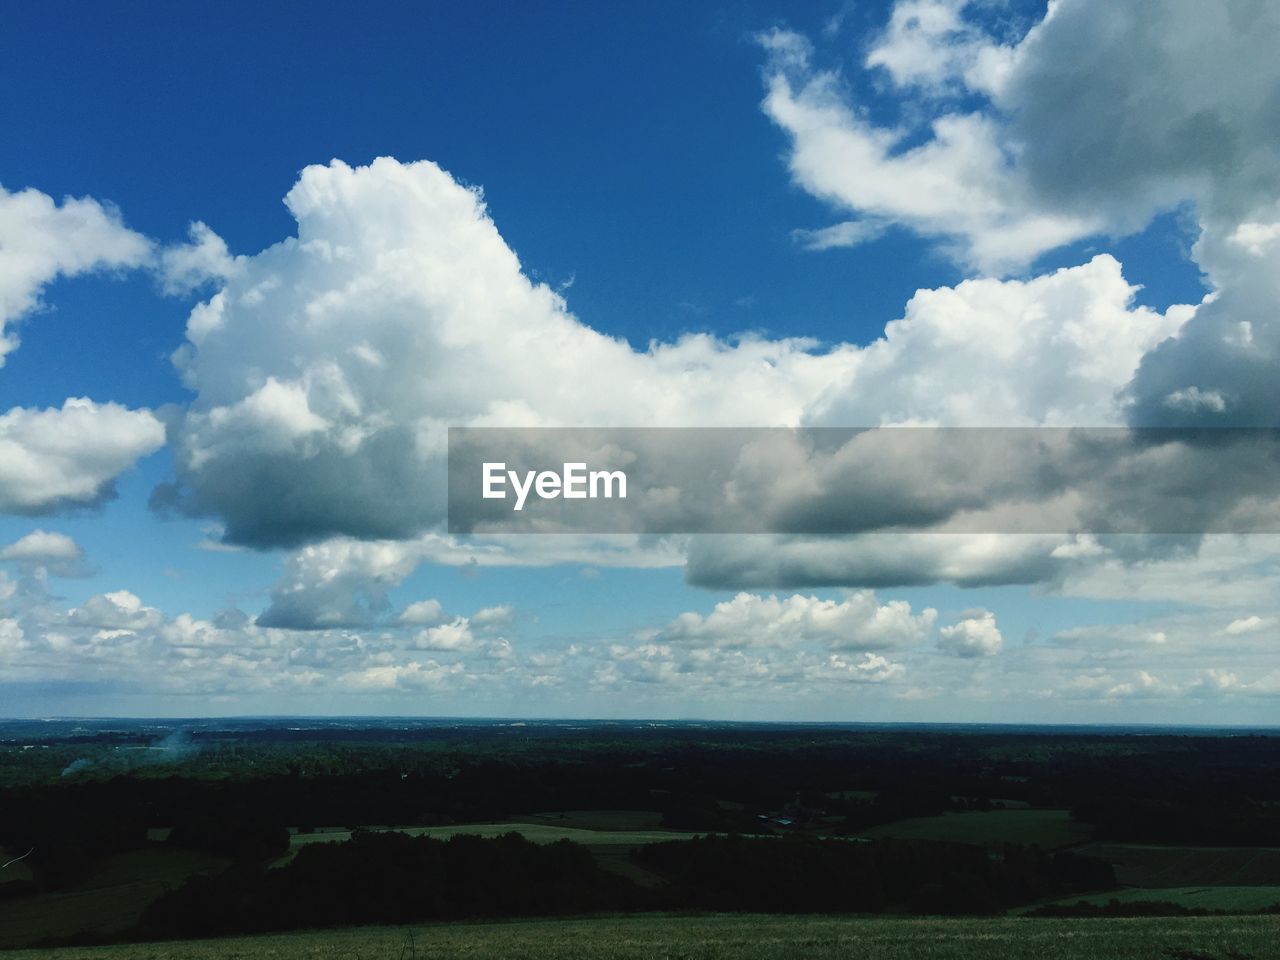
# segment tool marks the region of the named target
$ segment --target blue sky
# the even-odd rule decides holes
[[[1242,543],[946,542],[895,551],[925,572],[871,593],[858,558],[881,543],[798,544],[776,584],[748,582],[727,544],[447,543],[423,489],[394,504],[395,451],[433,424],[529,417],[686,425],[917,422],[957,425],[1124,424],[1178,413],[1257,422],[1277,358],[1265,308],[1276,250],[1277,152],[1264,135],[1273,16],[1242,26],[1178,0],[1160,25],[1084,0],[1065,0],[1048,20],[1042,3],[905,0],[895,3],[587,4],[26,4],[7,11],[0,52],[0,201],[0,318],[21,343],[0,356],[0,411],[12,411],[0,480],[0,588],[0,714],[327,712],[715,716],[736,718],[1268,722],[1275,718],[1273,550],[1264,537]],[[331,326],[288,326],[326,299],[327,270],[307,251],[277,245],[300,232],[351,255],[334,273],[332,297],[364,282],[386,300],[344,299]],[[90,455],[64,418],[35,416],[79,396],[122,409],[89,430],[103,445]],[[524,361],[547,378],[542,396],[502,345],[530,329],[547,344],[568,326],[568,340]],[[66,218],[11,199],[86,198],[101,234],[86,240]],[[400,296],[376,251],[384,239],[434,280]],[[835,549],[844,581],[805,586],[810,555]],[[186,324],[223,291],[229,317],[202,340]],[[865,242],[816,250],[820,231],[846,223],[870,230]],[[1248,357],[1202,346],[1249,322]],[[574,377],[619,388],[605,400],[558,386]],[[350,358],[368,346],[397,373],[376,377]],[[275,510],[303,533],[274,541],[262,517]],[[184,507],[161,510],[156,492],[177,481]],[[477,343],[450,354],[476,315]],[[197,220],[216,242],[201,247],[187,233]],[[409,605],[430,599],[441,611],[413,619]],[[257,307],[252,290],[306,291],[286,294]],[[757,348],[778,376],[761,388]],[[625,356],[582,331],[624,339]],[[470,210],[468,188],[483,189],[484,210]]]

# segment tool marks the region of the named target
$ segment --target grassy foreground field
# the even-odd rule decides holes
[[[5,953],[5,960],[303,960],[398,960],[404,958],[491,960],[784,960],[801,957],[811,960],[950,960],[1256,960],[1274,957],[1280,917],[1258,917],[1094,920],[997,920],[826,918],[721,915],[707,917],[663,916],[441,925],[407,928],[361,928],[245,938]]]

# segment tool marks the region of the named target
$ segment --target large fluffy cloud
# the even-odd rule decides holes
[[[1105,425],[1123,422],[1122,390],[1147,352],[1179,329],[1192,313],[1190,307],[1174,307],[1162,313],[1132,304],[1136,288],[1124,279],[1119,262],[1104,253],[1079,266],[1066,268],[1026,281],[972,280],[950,287],[919,291],[908,303],[903,317],[888,323],[883,336],[858,353],[857,363],[809,407],[805,421],[815,425],[874,425],[900,423],[928,423],[952,426]]]
[[[1117,227],[1140,227],[1152,211],[1194,199],[1200,206],[1202,219],[1238,222],[1247,219],[1261,198],[1273,197],[1280,178],[1280,143],[1273,134],[1280,120],[1280,64],[1274,54],[1280,39],[1280,9],[1266,0],[1228,0],[1210,5],[1191,0],[1165,0],[1157,10],[1102,0],[1065,0],[1050,5],[1048,14],[1012,52],[1013,62],[996,102],[1012,119],[1010,134],[1037,197],[1062,209],[1106,210]]]
[[[68,399],[61,408],[36,409],[16,408],[0,415],[0,512],[41,513],[70,504],[92,504],[112,495],[114,478],[140,458],[162,447],[166,436],[161,422],[148,410],[131,410],[115,403],[96,403],[86,398]]]
[[[1106,222],[1098,215],[1051,211],[1038,202],[1025,175],[1012,160],[999,121],[979,111],[942,113],[930,122],[927,137],[920,143],[910,126],[884,127],[871,122],[848,99],[838,71],[815,69],[808,40],[791,33],[776,30],[761,39],[770,54],[764,110],[791,138],[789,165],[793,179],[805,190],[833,205],[839,212],[903,225],[946,244],[958,260],[981,271],[1001,273],[1020,268],[1047,250],[1098,231]],[[931,75],[946,68],[931,63],[922,70]],[[872,64],[887,65],[886,57],[873,55]],[[850,231],[857,240],[863,239],[862,231]]]
[[[475,193],[430,163],[404,165],[384,158],[367,168],[309,167],[289,196],[300,236],[235,263],[223,289],[191,313],[187,343],[174,358],[198,397],[175,428],[180,483],[158,492],[157,500],[222,518],[230,541],[260,546],[316,541],[293,560],[263,619],[263,625],[318,628],[371,623],[387,613],[384,593],[419,562],[561,562],[567,559],[652,563],[635,550],[600,538],[590,544],[493,538],[459,545],[435,534],[443,520],[443,449],[445,424],[642,424],[1116,423],[1124,416],[1122,393],[1143,353],[1180,326],[1189,308],[1160,313],[1137,306],[1116,261],[1108,256],[1031,281],[980,280],[918,294],[882,338],[863,348],[842,346],[817,354],[803,341],[723,343],[699,336],[639,353],[574,319],[560,296],[527,280]],[[929,582],[1036,582],[1056,574],[1065,537],[1036,543],[952,538],[922,549],[871,540],[786,540],[768,552],[726,540],[693,543],[689,581],[733,588]],[[352,568],[340,575],[325,573],[320,555],[391,557],[389,571]]]
[[[1097,0],[1061,0],[1023,37],[995,37],[982,26],[988,9],[959,0],[902,0],[860,64],[884,81],[901,109],[899,126],[878,125],[840,70],[815,66],[819,54],[805,38],[781,30],[768,34],[765,111],[789,135],[791,174],[804,189],[863,220],[833,228],[829,238],[867,239],[894,222],[938,241],[970,269],[1000,273],[1024,269],[1040,252],[1092,233],[1137,231],[1158,211],[1190,203],[1203,231],[1194,253],[1216,291],[1199,307],[1174,307],[1163,315],[1130,308],[1117,265],[1108,257],[1021,284],[984,279],[916,295],[906,313],[808,413],[809,423],[867,422],[1275,425],[1280,403],[1280,326],[1274,311],[1280,267],[1280,150],[1274,137],[1280,17],[1271,5],[1243,0],[1207,9],[1188,0],[1163,5],[1159,13]],[[1034,582],[1101,568],[1133,585],[1149,574],[1142,551],[1164,551],[1169,541],[1147,539],[1109,556],[1072,554],[1071,543],[1031,538],[951,538],[920,556],[922,540],[856,537],[824,541],[777,537],[766,550],[736,539],[693,544],[688,577],[697,584],[764,587],[931,582]],[[1135,484],[1121,491],[1138,502],[1147,489]]]
[[[860,65],[887,79],[904,116],[900,126],[876,126],[836,69],[818,69],[808,40],[780,31],[763,38],[770,52],[765,110],[791,137],[791,173],[804,189],[879,226],[897,222],[947,245],[964,264],[989,273],[1023,269],[1047,249],[1092,233],[1138,231],[1158,212],[1190,205],[1203,233],[1194,253],[1216,292],[1179,334],[1158,347],[1117,324],[1114,355],[1100,342],[1092,355],[1127,363],[1134,349],[1146,355],[1127,395],[1133,423],[1275,425],[1280,329],[1273,311],[1280,271],[1280,145],[1273,133],[1280,120],[1279,10],[1264,0],[1234,0],[1209,7],[1191,0],[1170,0],[1157,12],[1104,0],[1060,0],[1021,38],[995,38],[983,27],[985,8],[959,0],[902,0]],[[875,234],[843,225],[828,232],[833,244],[844,234],[859,240]],[[1176,324],[1148,334],[1174,334]]]
[[[874,123],[837,68],[817,68],[813,46],[802,36],[777,30],[761,40],[769,53],[764,110],[791,137],[790,170],[800,186],[846,213],[901,224],[945,243],[962,263],[989,273],[1022,269],[1044,251],[1093,233],[1139,230],[1154,212],[1194,201],[1205,220],[1238,223],[1248,219],[1262,197],[1273,196],[1280,173],[1280,150],[1272,133],[1280,116],[1274,93],[1280,74],[1273,51],[1280,40],[1280,13],[1264,0],[1232,0],[1209,8],[1192,0],[1171,0],[1158,11],[1100,0],[1060,0],[1021,38],[994,37],[984,26],[984,6],[960,0],[901,0],[859,66],[887,79],[892,92],[901,96],[901,121],[894,126]]]
[[[179,477],[157,500],[224,519],[229,541],[260,546],[302,543],[336,535],[424,543],[442,519],[441,451],[444,424],[1086,424],[1190,420],[1235,409],[1271,410],[1272,324],[1234,305],[1233,296],[1264,305],[1267,273],[1248,260],[1268,257],[1280,218],[1263,216],[1208,231],[1200,249],[1236,245],[1211,270],[1223,291],[1207,305],[1155,311],[1133,306],[1134,289],[1110,256],[1028,281],[977,280],[918,294],[882,338],[864,349],[843,346],[819,353],[803,341],[725,343],[699,337],[638,352],[579,323],[556,292],[528,280],[486,213],[480,196],[430,163],[401,164],[385,159],[355,170],[340,163],[308,168],[287,198],[299,235],[250,258],[232,258],[207,231],[194,238],[187,258],[224,279],[224,289],[190,315],[187,344],[174,357],[198,397],[175,429]],[[988,36],[960,1],[917,0],[899,5],[862,66],[882,73],[904,106],[900,127],[878,127],[859,108],[835,71],[817,68],[812,47],[794,33],[770,33],[766,110],[792,137],[791,171],[805,188],[866,219],[812,239],[821,245],[871,237],[893,221],[940,240],[971,266],[997,272],[1024,267],[1039,252],[1098,231],[1134,229],[1155,211],[1189,199],[1217,219],[1251,206],[1270,185],[1270,145],[1255,133],[1268,108],[1257,83],[1246,94],[1164,77],[1220,73],[1223,44],[1250,64],[1265,52],[1243,7],[1210,17],[1214,51],[1190,50],[1188,71],[1175,42],[1196,35],[1192,7],[1175,3],[1167,22],[1085,0],[1064,0],[1022,39]],[[1035,582],[1086,560],[1066,538],[994,542],[980,537],[952,539],[928,553],[862,538],[779,540],[768,556],[730,540],[692,544],[691,582],[752,587],[881,582]],[[1158,118],[1138,117],[1122,137],[1074,136],[1073,164],[1064,165],[1066,131],[1091,122],[1084,104],[1104,102],[1106,125],[1125,115],[1114,104],[1154,104]],[[1229,163],[1182,139],[1205,125],[1231,134]],[[279,590],[265,622],[325,622],[289,612]],[[1255,370],[1232,390],[1223,385],[1251,349]],[[1091,68],[1084,48],[1110,52],[1106,70]],[[1274,17],[1251,22],[1257,35],[1272,36]],[[1078,105],[1053,99],[1067,87],[1081,91]],[[1092,193],[1069,182],[1086,169]],[[1160,163],[1139,164],[1143,149],[1160,153]],[[1194,364],[1197,350],[1221,362]],[[348,609],[329,622],[359,621]],[[1058,136],[1062,150],[1039,149]]]
[[[197,396],[175,433],[181,485],[161,496],[189,510],[223,515],[229,540],[257,545],[293,543],[332,534],[402,538],[439,524],[443,514],[442,456],[446,425],[797,423],[807,400],[849,363],[849,350],[814,355],[806,341],[745,341],[731,345],[698,335],[640,352],[577,321],[554,290],[529,281],[485,211],[481,197],[429,162],[406,164],[383,158],[358,170],[339,163],[306,169],[286,200],[298,223],[298,235],[242,262],[222,290],[190,315],[187,344],[174,358]]]
[[[1274,132],[1280,123],[1280,59],[1280,9],[1264,0],[1236,0],[1210,5],[1184,0],[1162,3],[1159,13],[1101,0],[1058,2],[1020,45],[999,103],[1012,117],[1010,132],[1036,194],[1059,209],[1106,209],[1119,230],[1140,227],[1153,211],[1192,202],[1203,233],[1193,253],[1216,291],[1180,334],[1146,356],[1131,390],[1134,422],[1276,425],[1280,401],[1280,325],[1273,307],[1280,292],[1280,246],[1276,242],[1280,211],[1280,144]]]
[[[1209,224],[1195,247],[1195,256],[1206,269],[1217,290],[1176,336],[1146,354],[1126,394],[1132,403],[1129,416],[1133,422],[1145,425],[1280,426],[1280,320],[1275,309],[1280,293],[1280,201],[1254,211],[1256,219],[1233,225]],[[1280,195],[1280,181],[1277,177],[1274,195]]]
[[[125,227],[117,211],[90,198],[65,198],[61,204],[33,188],[11,193],[0,187],[0,366],[19,341],[11,325],[39,305],[41,289],[56,278],[73,276],[90,271],[142,266],[152,253],[149,240]]]
[[[1177,328],[1187,311],[1160,313],[1132,306],[1133,290],[1109,256],[1031,282],[978,281],[919,294],[881,340],[865,348],[842,345],[817,353],[807,341],[746,339],[731,344],[697,336],[638,352],[576,320],[558,294],[527,280],[478,198],[433,164],[382,160],[358,170],[339,163],[306,169],[287,200],[299,223],[299,236],[237,263],[224,288],[190,315],[187,343],[174,357],[198,397],[174,429],[180,482],[157,492],[157,502],[223,518],[228,541],[258,546],[293,544],[336,536],[404,540],[440,527],[444,513],[442,461],[445,425],[785,425],[799,423],[1114,423],[1120,418],[1117,396],[1145,350]]]

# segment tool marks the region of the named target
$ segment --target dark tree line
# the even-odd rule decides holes
[[[358,832],[349,842],[306,846],[282,869],[239,866],[217,876],[197,876],[154,902],[136,934],[147,937],[189,937],[356,924],[686,909],[748,912],[990,914],[1042,897],[1115,886],[1109,865],[1070,854],[1047,855],[1011,845],[997,852],[956,844],[880,841],[863,843],[796,837],[769,839],[713,836],[637,847],[632,856],[666,882],[657,887],[643,887],[601,868],[588,849],[568,841],[538,846],[515,834],[488,839],[460,834],[446,841],[402,834]]]
[[[460,835],[446,841],[397,833],[358,831],[349,842],[305,845],[287,865],[273,869],[241,865],[218,875],[193,877],[177,889],[159,898],[147,911],[138,934],[145,937],[190,937],[346,925],[477,918],[561,915],[637,909],[645,905],[643,895],[626,880],[601,870],[587,848],[565,841],[537,846],[515,833],[496,838]]]
[[[1106,889],[1116,885],[1111,865],[1069,852],[1050,854],[1016,845],[985,848],[957,843],[885,840],[862,842],[819,839],[798,834],[776,839],[713,836],[647,845],[632,851],[637,861],[664,874],[670,883],[667,892],[672,906],[728,911],[826,913],[992,914],[1046,897],[1074,891]]]

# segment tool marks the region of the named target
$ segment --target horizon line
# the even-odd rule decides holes
[[[177,724],[196,721],[430,721],[437,722],[641,724],[694,724],[732,726],[918,727],[982,727],[1098,729],[1240,730],[1280,731],[1280,723],[1244,723],[1222,722],[1187,723],[1155,721],[1007,721],[985,720],[790,720],[768,719],[717,719],[692,717],[594,717],[507,715],[354,714],[283,714],[249,714],[158,716],[132,715],[60,715],[0,717],[0,724],[54,722],[98,722],[127,721]]]

